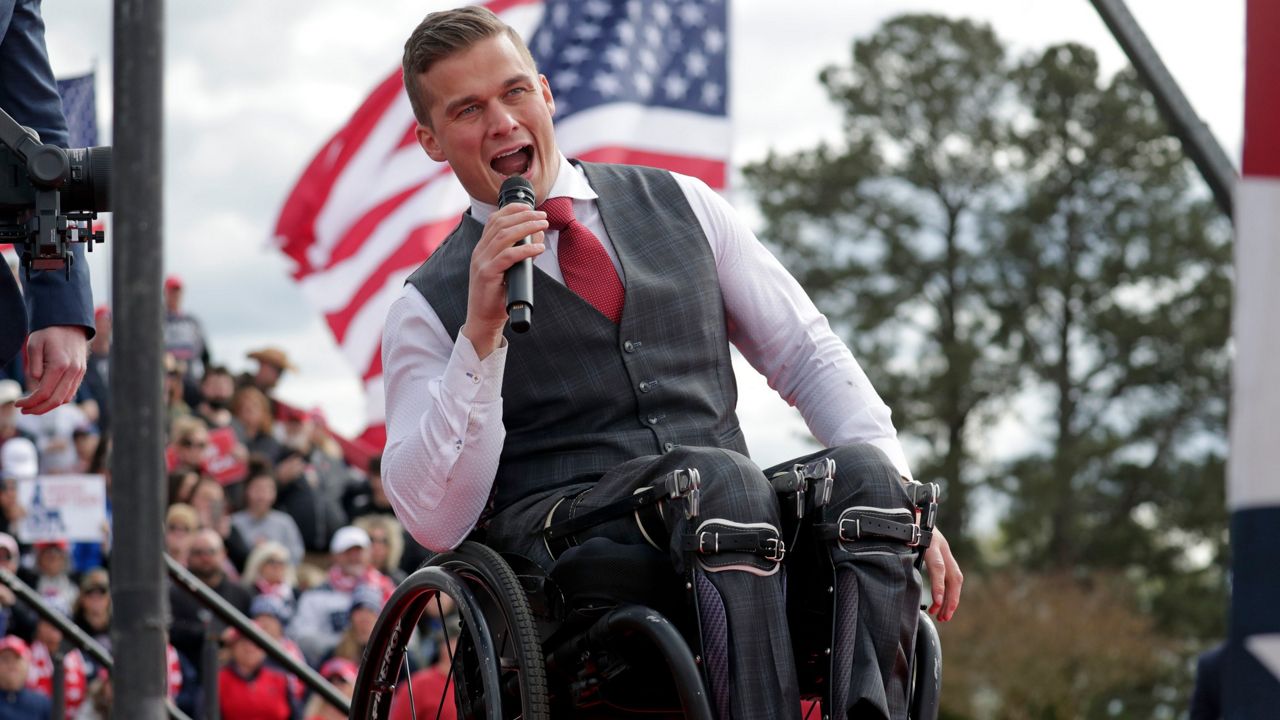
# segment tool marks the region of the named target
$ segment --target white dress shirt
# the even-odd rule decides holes
[[[468,339],[460,333],[455,344],[430,304],[408,283],[386,317],[382,350],[386,401],[387,440],[382,466],[385,491],[401,522],[423,546],[440,552],[455,547],[469,534],[487,502],[505,438],[501,391],[507,348],[506,341],[482,361]],[[826,447],[865,442],[883,449],[905,478],[911,475],[888,409],[844,343],[837,337],[802,288],[744,224],[728,202],[697,178],[671,173],[685,195],[710,244],[725,306],[729,340],[782,398],[799,410],[812,434]],[[584,173],[562,157],[556,182],[549,197],[572,197],[575,217],[597,235],[626,283],[615,251]],[[559,232],[545,231],[546,251],[534,258],[535,264],[554,280],[563,283],[557,255]],[[472,200],[471,215],[483,224],[498,207]]]

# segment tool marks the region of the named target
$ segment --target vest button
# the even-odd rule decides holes
[[[671,442],[665,442],[663,445],[663,451],[668,453],[672,451],[676,446]]]
[[[642,382],[638,384],[638,388],[642,393],[646,393],[650,391],[651,387],[649,382]]]
[[[659,418],[655,415],[649,415],[646,419],[647,424],[653,426],[658,424]]]
[[[623,348],[625,352],[630,353],[634,353],[637,344],[630,340],[626,340],[623,344]]]

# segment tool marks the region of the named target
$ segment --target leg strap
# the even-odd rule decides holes
[[[779,536],[777,530],[771,527],[745,527],[741,525],[712,519],[707,521],[700,526],[698,531],[684,535],[682,539],[682,550],[700,555],[712,555],[724,552],[744,552],[756,555],[772,562],[782,562],[786,552],[786,544]]]
[[[932,530],[923,528],[914,522],[900,522],[888,519],[874,509],[854,507],[844,511],[835,523],[815,524],[815,528],[824,540],[832,541],[855,542],[863,540],[886,540],[897,541],[910,547],[923,549],[928,547],[932,538]]]
[[[636,512],[665,500],[685,499],[685,513],[689,519],[698,515],[701,482],[698,470],[694,468],[674,470],[658,482],[627,497],[583,514],[561,519],[562,513],[573,503],[562,501],[552,508],[542,533],[549,549],[558,548],[564,549],[574,544],[573,537],[576,533]],[[560,553],[553,551],[553,557]]]

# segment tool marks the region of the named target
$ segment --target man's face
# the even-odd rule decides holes
[[[256,669],[264,663],[266,655],[257,645],[247,638],[238,638],[232,646],[232,653],[233,661],[243,670],[249,670]]]
[[[66,553],[59,546],[47,546],[41,548],[37,554],[37,568],[40,574],[46,576],[56,576],[66,571],[67,561]]]
[[[185,466],[196,468],[201,467],[209,441],[208,433],[203,430],[197,430],[175,440],[178,461]]]
[[[546,77],[537,75],[506,34],[500,34],[437,62],[416,80],[427,91],[431,127],[418,125],[417,138],[431,159],[448,163],[469,195],[485,203],[496,204],[500,187],[507,177],[518,174],[530,179],[539,200],[545,199],[555,180],[559,162],[552,121],[554,102]]]
[[[261,389],[267,390],[272,389],[277,385],[282,374],[282,369],[271,363],[265,362],[260,362],[255,377],[255,385]]]
[[[369,567],[369,549],[356,546],[334,556],[334,561],[346,575],[355,577],[363,573]]]
[[[18,564],[18,558],[13,555],[7,548],[0,548],[0,566],[12,572],[16,572]]]
[[[209,539],[198,535],[192,542],[189,550],[188,563],[190,571],[202,579],[209,578],[216,578],[221,572],[222,555],[223,551],[212,543]]]
[[[182,302],[183,292],[182,287],[167,287],[164,292],[165,305],[168,311],[172,313],[176,313],[180,311]]]
[[[258,475],[251,478],[245,491],[248,507],[255,512],[264,512],[271,509],[277,496],[275,481],[270,475]]]
[[[25,686],[28,672],[28,662],[15,651],[11,650],[0,651],[0,690],[7,692],[15,692],[20,690]]]
[[[207,401],[218,401],[219,407],[227,407],[234,393],[234,379],[229,375],[218,373],[210,373],[205,375],[201,385],[201,391],[203,398]]]

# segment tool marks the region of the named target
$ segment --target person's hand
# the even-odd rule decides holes
[[[946,539],[940,531],[935,528],[931,544],[925,552],[925,564],[928,570],[932,594],[932,603],[928,610],[929,614],[935,614],[939,621],[950,621],[958,607],[963,583],[963,575]]]
[[[519,261],[536,256],[545,250],[543,232],[548,226],[545,214],[519,203],[514,203],[495,211],[486,224],[471,258],[467,316],[462,332],[472,343],[479,357],[483,359],[499,346],[503,329],[508,319],[506,305],[505,272]],[[532,236],[532,244],[514,248],[514,243],[527,236]]]
[[[7,608],[13,606],[16,602],[16,595],[7,587],[0,584],[0,606]]]
[[[34,332],[29,335],[26,346],[28,375],[35,385],[31,394],[18,400],[16,404],[24,414],[43,414],[71,400],[79,387],[86,371],[88,346],[85,328],[78,326],[51,326]]]

